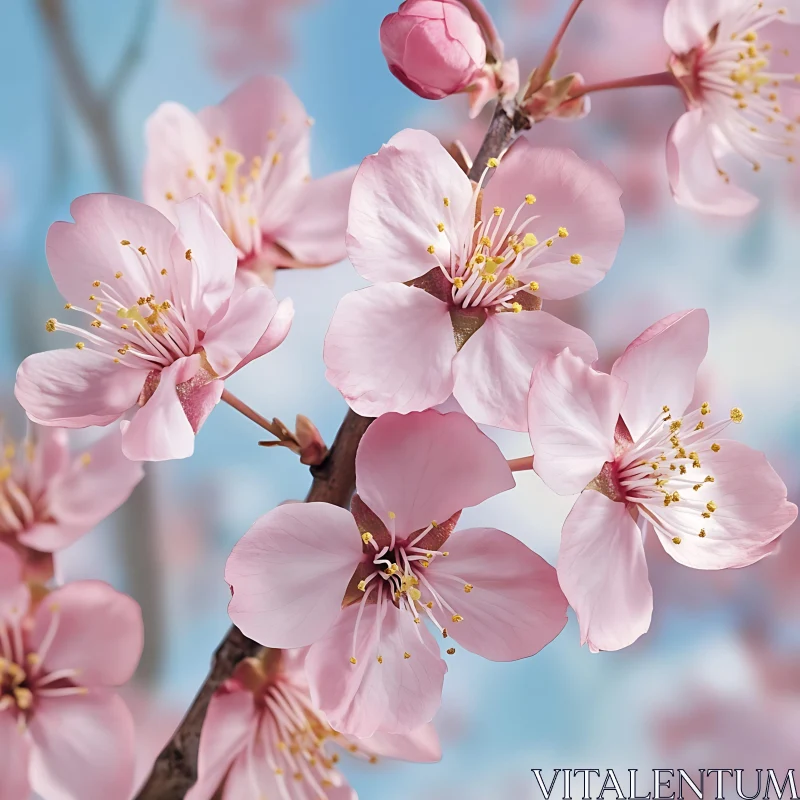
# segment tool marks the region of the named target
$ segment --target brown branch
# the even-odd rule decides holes
[[[246,637],[236,627],[231,627],[214,655],[210,672],[184,719],[171,740],[160,754],[147,781],[134,800],[181,800],[197,779],[197,757],[201,729],[210,700],[216,690],[242,659],[253,656],[261,650],[260,646]],[[319,465],[311,468],[313,480],[305,502],[326,502],[347,508],[355,488],[355,457],[359,443],[372,420],[360,416],[349,410],[340,427],[327,458]],[[479,178],[488,159],[502,154],[519,131],[530,125],[521,113],[509,116],[499,104],[469,176],[475,181]]]

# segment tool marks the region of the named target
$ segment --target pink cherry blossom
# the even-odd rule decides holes
[[[733,152],[748,161],[757,172],[763,158],[777,158],[794,163],[798,153],[797,120],[783,110],[791,92],[800,90],[800,65],[787,48],[774,48],[768,40],[770,30],[789,22],[787,11],[774,2],[758,2],[754,0],[669,0],[664,19],[664,35],[673,53],[669,66],[683,91],[688,110],[671,128],[667,146],[667,162],[672,193],[679,203],[700,212],[723,215],[741,215],[752,211],[758,203],[757,198],[734,183],[720,164],[720,157]]]
[[[84,581],[68,584],[35,601],[22,580],[22,563],[12,549],[0,544],[0,774],[0,799],[5,800],[27,800],[32,790],[46,800],[104,800],[127,797],[132,784],[134,763],[134,729],[129,709],[112,689],[131,678],[142,651],[143,627],[139,605],[100,581]]]
[[[337,730],[362,738],[378,733],[409,733],[431,720],[439,707],[446,665],[427,623],[444,637],[488,659],[508,661],[531,656],[552,640],[565,625],[566,604],[552,567],[512,536],[491,527],[454,531],[461,510],[515,486],[512,474],[498,447],[463,414],[429,411],[405,415],[388,414],[374,422],[361,441],[356,458],[357,494],[349,511],[323,503],[282,505],[261,518],[236,545],[227,563],[226,578],[234,593],[228,610],[233,621],[245,634],[268,647],[310,647],[306,663],[313,701]]]
[[[26,439],[17,445],[0,431],[0,540],[18,549],[26,562],[26,573],[30,576],[32,571],[45,580],[52,576],[52,560],[40,556],[66,547],[88,532],[125,502],[144,474],[142,464],[128,460],[122,452],[120,431],[114,431],[79,454],[70,455],[66,430],[31,425]]]
[[[47,256],[53,278],[67,302],[66,310],[88,316],[92,322],[85,328],[49,319],[46,329],[66,331],[81,337],[75,349],[50,351],[29,356],[18,369],[15,394],[31,420],[43,425],[73,428],[111,424],[130,409],[136,409],[131,419],[122,421],[122,451],[132,460],[159,460],[188,457],[193,452],[195,435],[223,393],[224,379],[254,359],[276,348],[287,335],[294,311],[290,299],[278,303],[268,286],[255,286],[233,296],[237,254],[204,200],[195,197],[175,206],[178,229],[155,209],[117,195],[92,194],[76,199],[70,208],[76,223],[58,222],[51,226],[47,240]]]
[[[540,310],[542,300],[570,298],[598,283],[612,264],[624,227],[617,183],[603,167],[584,163],[568,149],[537,149],[523,139],[514,144],[496,169],[488,166],[480,183],[474,186],[434,136],[423,131],[405,130],[362,164],[353,186],[348,227],[348,255],[359,274],[377,285],[344,296],[335,313],[325,341],[326,376],[356,412],[368,416],[425,409],[442,403],[452,394],[475,421],[524,431],[525,405],[531,371],[540,358],[568,347],[590,361],[596,357],[595,345],[583,332]]]
[[[177,221],[177,203],[198,194],[208,201],[216,217],[235,246],[239,264],[239,278],[247,285],[264,281],[272,284],[275,268],[325,266],[344,259],[347,205],[355,169],[345,170],[311,181],[309,155],[311,118],[287,84],[281,78],[260,76],[248,80],[217,106],[204,109],[196,115],[178,103],[163,103],[147,122],[148,155],[144,177],[144,199],[172,220]]]
[[[380,28],[381,47],[392,74],[415,93],[426,99],[440,99],[463,90],[481,74],[486,62],[487,48],[480,28],[460,0],[405,0],[396,12],[385,17]]]
[[[232,677],[223,684],[211,700],[201,733],[197,784],[186,794],[187,800],[211,800],[222,789],[221,798],[233,800],[261,800],[266,797],[292,800],[356,800],[356,795],[337,768],[341,751],[375,764],[380,756],[419,762],[440,761],[441,753],[437,733],[431,724],[406,735],[379,734],[367,739],[357,739],[336,732],[312,702],[304,669],[305,651],[265,650],[260,657],[247,659],[239,664]]]
[[[651,528],[665,549],[677,562],[698,569],[738,568],[754,563],[776,549],[778,536],[797,518],[797,507],[786,500],[788,490],[762,454],[721,434],[733,422],[741,422],[744,416],[738,407],[720,418],[706,403],[686,412],[694,394],[696,375],[707,349],[708,319],[704,310],[675,313],[654,324],[629,345],[608,374],[597,372],[568,350],[539,364],[533,373],[529,403],[529,429],[534,451],[534,469],[550,488],[563,495],[582,492],[565,522],[557,567],[560,584],[578,617],[582,640],[593,650],[617,650],[632,643],[649,628],[653,602],[640,526]]]

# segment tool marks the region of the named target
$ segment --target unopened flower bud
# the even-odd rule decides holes
[[[417,94],[428,99],[440,99],[465,89],[481,74],[486,62],[486,45],[480,29],[467,10],[458,0],[405,0],[396,12],[389,15],[383,20],[380,32],[381,47],[391,71],[400,81]]]

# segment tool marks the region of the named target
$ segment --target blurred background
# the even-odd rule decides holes
[[[283,74],[314,117],[313,164],[317,176],[357,163],[405,126],[428,128],[447,141],[459,137],[474,153],[488,120],[467,123],[465,97],[434,103],[419,99],[390,76],[378,46],[378,27],[394,0],[6,0],[0,6],[4,45],[0,52],[0,406],[11,427],[25,424],[12,394],[15,367],[27,354],[57,344],[45,336],[44,321],[62,306],[43,258],[45,233],[52,220],[67,219],[71,198],[94,191],[114,191],[140,198],[144,121],[163,100],[179,101],[194,110],[218,102],[245,77],[260,72]],[[438,766],[343,764],[361,798],[539,798],[530,768],[774,767],[796,766],[800,731],[790,720],[800,701],[800,583],[796,580],[800,530],[788,530],[780,554],[747,569],[719,574],[696,572],[672,562],[655,541],[646,543],[656,606],[651,631],[623,652],[592,655],[580,646],[574,617],[559,639],[533,660],[493,665],[460,650],[451,663],[438,723],[446,755]],[[739,437],[766,452],[796,500],[800,490],[800,402],[799,226],[800,172],[783,162],[751,178],[763,202],[753,217],[727,224],[695,217],[671,204],[664,166],[664,136],[682,108],[677,93],[666,87],[597,94],[590,117],[576,124],[546,121],[527,134],[535,143],[570,145],[584,158],[604,160],[623,186],[628,231],[615,266],[599,287],[557,309],[565,319],[588,330],[608,363],[644,328],[667,313],[698,305],[708,309],[712,324],[710,353],[701,373],[702,400],[740,406],[747,412]],[[145,609],[147,650],[129,699],[139,723],[143,774],[206,675],[210,654],[228,626],[223,565],[231,547],[256,518],[284,500],[305,496],[309,473],[288,450],[259,448],[260,429],[224,405],[207,422],[189,461],[148,465],[148,477],[125,508],[61,556],[64,578],[98,577],[135,596]],[[324,379],[322,340],[337,300],[362,283],[347,262],[322,271],[279,273],[275,292],[295,299],[297,318],[286,344],[233,378],[229,388],[258,411],[291,423],[298,412],[312,418],[330,444],[346,406]],[[663,69],[666,53],[660,35],[664,0],[586,0],[566,37],[559,72],[580,71],[590,83]],[[532,473],[522,473],[516,489],[464,514],[463,525],[484,524],[505,529],[555,563],[560,527],[574,500],[552,496]],[[567,6],[566,0],[497,0],[488,3],[511,55],[519,57],[524,73],[541,57]],[[530,453],[526,436],[489,431],[510,458]]]

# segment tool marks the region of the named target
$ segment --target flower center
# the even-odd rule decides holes
[[[800,118],[793,118],[784,112],[778,92],[783,85],[800,83],[800,75],[781,72],[772,68],[769,54],[790,55],[788,50],[775,51],[771,42],[760,42],[758,31],[769,23],[785,19],[786,9],[767,11],[762,2],[756,2],[737,15],[723,21],[710,32],[707,44],[684,55],[673,55],[669,67],[684,89],[691,105],[702,104],[735,150],[752,164],[754,170],[760,170],[759,156],[783,158],[791,163],[795,163],[798,140],[796,132]],[[720,169],[719,174],[728,181],[727,173]]]
[[[713,498],[715,478],[702,463],[709,452],[720,452],[721,446],[715,439],[731,422],[740,423],[744,415],[739,408],[732,409],[728,418],[717,422],[710,420],[711,410],[708,403],[703,403],[698,409],[678,419],[673,419],[666,405],[648,430],[619,457],[616,464],[618,484],[626,502],[634,505],[658,528],[669,533],[674,544],[679,544],[690,520],[696,515],[698,537],[702,539],[713,533],[713,514],[719,507]]]
[[[434,587],[425,574],[435,559],[449,556],[448,551],[417,546],[438,526],[434,520],[426,528],[403,543],[398,543],[392,525],[390,545],[380,548],[370,533],[362,533],[362,540],[376,550],[372,562],[372,570],[356,587],[363,593],[359,606],[353,639],[353,655],[349,661],[354,665],[358,663],[355,654],[361,618],[367,604],[377,603],[376,625],[377,629],[377,639],[380,648],[380,631],[384,604],[392,604],[401,613],[407,614],[419,626],[425,617],[434,625],[444,638],[448,638],[446,624],[462,622],[464,618]],[[474,587],[460,577],[447,573],[441,573],[440,577],[461,584],[465,593],[470,593]],[[380,652],[375,656],[379,664],[383,663],[384,654]],[[403,655],[406,660],[412,657],[407,651]],[[449,648],[448,654],[455,654],[455,648]],[[390,511],[390,517],[393,524],[395,518]],[[422,634],[417,630],[418,636],[422,642]]]
[[[93,281],[88,299],[93,306],[86,309],[67,302],[65,309],[79,312],[91,317],[90,330],[50,319],[46,323],[47,332],[66,331],[81,338],[75,345],[80,351],[89,345],[90,349],[118,363],[138,368],[162,368],[185,356],[192,355],[198,344],[197,335],[192,325],[186,323],[187,307],[183,296],[182,280],[165,267],[160,269],[152,261],[144,244],[136,247],[126,238],[119,242],[128,254],[126,258],[137,260],[136,273],[143,274],[152,287],[147,296],[139,295],[132,281],[127,280],[123,271],[116,272],[114,285],[98,280]],[[190,249],[185,252],[185,259],[191,263],[192,254]]]
[[[527,195],[511,215],[501,206],[494,207],[490,216],[482,217],[480,184],[476,191],[475,222],[469,235],[461,242],[451,241],[449,262],[442,261],[436,254],[436,244],[431,244],[427,251],[436,257],[437,265],[450,285],[450,297],[453,305],[464,309],[482,308],[499,312],[531,310],[539,307],[540,301],[536,294],[541,286],[534,278],[537,258],[559,238],[563,239],[570,235],[565,227],[560,227],[555,231],[546,231],[546,238],[540,240],[532,229],[539,215],[530,213],[537,198],[532,194]],[[436,226],[440,234],[447,235],[449,230],[458,231],[463,221],[453,219],[448,198],[443,198],[443,219]],[[582,264],[582,257],[576,253],[569,258],[574,266]]]
[[[36,699],[41,699],[86,694],[88,690],[76,684],[75,679],[79,675],[79,670],[63,669],[47,673],[43,668],[43,661],[52,644],[60,623],[60,610],[53,604],[50,624],[36,652],[32,651],[27,645],[28,620],[15,614],[0,619],[0,713],[7,712],[15,715],[19,726],[24,727],[35,708]]]

